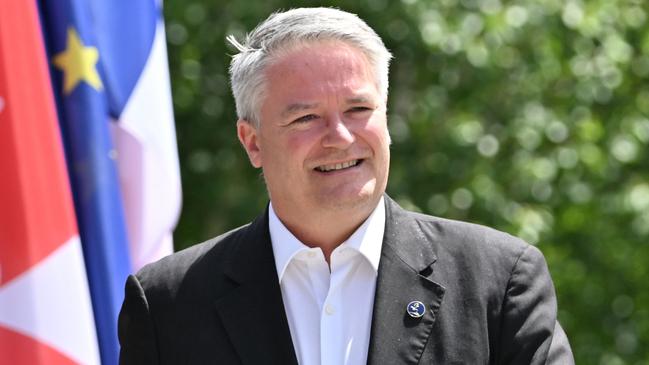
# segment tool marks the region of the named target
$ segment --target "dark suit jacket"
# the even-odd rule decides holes
[[[573,364],[567,337],[556,321],[556,300],[553,285],[543,257],[539,250],[512,236],[484,227],[405,211],[386,196],[386,224],[375,297],[368,364]],[[268,229],[268,211],[252,223],[149,265],[126,281],[126,295],[119,319],[119,335],[121,346],[120,364],[297,364],[283,304]],[[406,304],[413,300],[418,300],[428,305],[424,317],[413,319],[406,312]]]

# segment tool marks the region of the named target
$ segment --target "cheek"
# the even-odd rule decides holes
[[[385,123],[372,123],[367,125],[366,131],[368,140],[370,140],[374,148],[382,150],[388,149],[390,144],[390,139],[389,132]]]
[[[316,147],[319,146],[321,133],[314,129],[310,130],[292,132],[291,135],[286,138],[286,145],[285,143],[286,153],[291,158],[303,158]]]
[[[272,175],[278,178],[285,179],[289,175],[296,177],[304,167],[309,155],[315,151],[313,139],[309,137],[308,133],[301,131],[300,132],[292,131],[283,135],[277,135],[272,138],[267,139],[264,144],[263,156],[264,164],[264,174],[268,176]]]

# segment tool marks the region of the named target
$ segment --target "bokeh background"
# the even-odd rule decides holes
[[[269,0],[259,1],[195,1],[166,0],[165,11],[174,102],[184,190],[184,208],[174,239],[179,250],[250,221],[268,202],[260,173],[251,167],[235,136],[235,112],[226,72],[233,49],[226,45],[225,36],[232,33],[239,38],[275,10],[303,6],[334,6],[356,13],[378,32],[395,56],[390,77],[389,125],[393,141],[389,194],[407,208],[435,215],[489,225],[521,237],[540,248],[546,256],[557,289],[561,322],[569,335],[578,364],[649,364],[649,83],[649,2],[638,0],[526,0],[502,2],[498,0],[362,0],[322,2]]]

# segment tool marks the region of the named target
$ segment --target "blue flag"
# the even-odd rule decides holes
[[[88,275],[102,363],[117,364],[119,348],[116,324],[123,297],[124,283],[127,275],[143,265],[171,252],[171,233],[176,223],[180,207],[180,181],[164,42],[164,31],[160,9],[154,0],[129,1],[125,0],[40,0],[41,15],[74,198],[74,202]]]

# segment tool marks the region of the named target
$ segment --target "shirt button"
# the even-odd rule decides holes
[[[327,315],[331,315],[335,313],[335,309],[332,305],[328,304],[325,307],[325,312]]]
[[[307,256],[310,258],[314,258],[316,255],[317,254],[313,251],[308,251]]]

